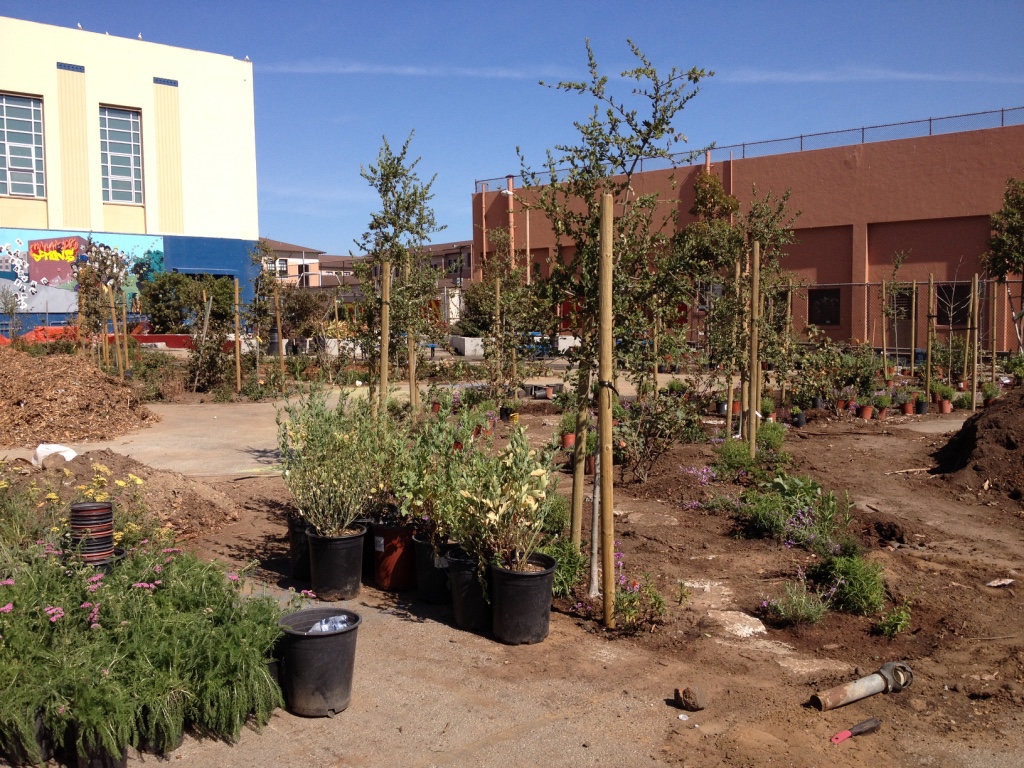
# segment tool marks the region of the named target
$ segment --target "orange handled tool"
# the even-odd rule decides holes
[[[841,731],[831,738],[831,743],[838,744],[845,740],[854,736],[877,731],[882,723],[878,718],[871,718],[853,726],[847,730]]]

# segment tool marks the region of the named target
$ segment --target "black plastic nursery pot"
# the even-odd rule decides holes
[[[929,411],[929,403],[926,401],[917,400],[915,404],[915,414],[920,415],[927,415]]]
[[[278,623],[285,635],[279,646],[281,686],[287,710],[296,715],[311,717],[330,717],[346,709],[350,704],[355,657],[357,632],[361,619],[356,613],[340,608],[310,608],[283,616]],[[333,631],[310,633],[310,629],[322,620],[341,615],[349,620],[345,628]]]
[[[288,517],[289,558],[291,567],[291,577],[296,580],[306,582],[310,581],[309,546],[305,535],[308,525],[304,519],[296,517]]]
[[[449,544],[441,547],[436,553],[431,539],[414,533],[413,541],[415,549],[417,597],[421,601],[432,604],[448,604],[451,600],[451,592],[448,576],[448,562],[445,555],[450,548]]]
[[[502,642],[510,644],[526,644],[539,643],[547,637],[549,630],[554,573],[556,566],[555,558],[538,553],[529,558],[529,563],[539,569],[535,571],[514,571],[496,565],[491,565],[491,575],[493,602],[493,632],[495,637]]]
[[[458,547],[454,547],[447,553],[448,569],[455,623],[458,628],[471,632],[484,633],[490,630],[492,623],[492,614],[491,605],[480,580],[477,559]]]
[[[359,531],[350,535],[338,537],[323,537],[316,534],[311,528],[306,531],[309,550],[311,588],[318,598],[326,600],[346,600],[354,598],[360,591],[363,554],[363,541],[366,530],[363,526],[353,525],[353,530]]]

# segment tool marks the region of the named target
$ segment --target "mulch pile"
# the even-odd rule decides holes
[[[1018,388],[997,399],[992,405],[968,419],[962,428],[936,455],[942,473],[953,473],[956,480],[975,489],[981,488],[987,480],[990,487],[1018,501],[1024,500],[1024,389]]]
[[[60,443],[105,440],[119,436],[159,419],[140,402],[129,385],[106,375],[87,357],[79,355],[55,355],[36,357],[8,348],[0,348],[0,448],[11,447],[33,448],[40,443]]]

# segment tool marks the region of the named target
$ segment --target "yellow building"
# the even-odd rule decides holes
[[[20,295],[22,312],[74,312],[72,268],[90,238],[116,249],[130,262],[147,256],[157,269],[245,276],[249,269],[247,255],[258,235],[256,160],[252,63],[224,55],[190,50],[106,34],[0,17],[0,41],[7,65],[0,68],[0,289],[7,280]]]

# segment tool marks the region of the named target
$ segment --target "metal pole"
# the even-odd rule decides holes
[[[991,380],[994,384],[996,380],[997,348],[997,306],[996,299],[997,295],[996,288],[996,280],[989,279],[991,311],[990,312],[991,320],[990,324],[991,344]]]
[[[886,291],[887,287],[887,283],[884,278],[881,282],[881,302],[882,346],[883,368],[883,381],[888,378],[888,351],[887,344],[888,306],[888,297]]]
[[[611,194],[605,193],[601,201],[601,227],[599,277],[599,330],[600,336],[599,359],[599,406],[598,415],[601,463],[604,470],[600,477],[602,556],[602,577],[604,597],[604,625],[609,628],[615,628],[614,518],[613,513],[613,484],[611,436],[612,430],[611,400],[613,383],[612,346],[612,281],[613,199]]]
[[[117,316],[114,302],[113,287],[106,288],[109,301],[109,307],[111,318],[113,324],[114,344],[115,357],[117,365],[119,378],[124,381],[124,372],[118,330]]]
[[[383,413],[386,406],[389,368],[390,305],[391,279],[391,263],[389,254],[382,264],[382,290],[381,323],[380,360],[379,362],[380,370],[378,401],[379,412]]]

